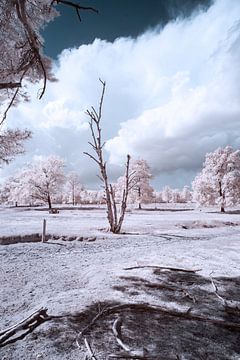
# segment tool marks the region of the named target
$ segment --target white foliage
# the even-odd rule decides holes
[[[145,160],[141,159],[142,160],[137,160],[133,161],[130,165],[130,175],[129,190],[128,203],[137,203],[140,209],[142,203],[150,203],[153,199],[153,189],[149,182],[152,177],[149,166]],[[116,192],[117,197],[121,198],[122,188],[123,190],[124,178],[120,177],[114,187]]]
[[[22,204],[33,204],[37,202],[49,204],[48,205],[51,209],[52,201],[57,197],[59,197],[65,178],[63,170],[64,164],[64,160],[54,155],[36,161],[20,171],[13,177],[10,178],[4,186],[9,189],[8,202],[14,203],[19,202]]]
[[[64,189],[64,194],[63,196],[64,202],[71,203],[73,205],[81,203],[81,195],[84,189],[83,184],[82,186],[81,181],[78,173],[74,171],[70,172],[69,172],[66,177],[66,183]]]
[[[19,95],[26,99],[26,94],[22,88],[22,80],[25,79],[31,82],[35,82],[46,78],[51,79],[51,60],[45,56],[42,51],[44,41],[40,34],[40,32],[46,24],[54,18],[58,14],[51,4],[51,0],[1,0],[0,5],[0,24],[1,28],[0,37],[0,51],[1,55],[0,60],[0,98],[1,102],[12,97],[17,89],[21,89],[18,93],[15,101]]]
[[[21,130],[17,129],[13,130],[11,129],[7,129],[0,133],[0,165],[3,163],[8,163],[13,160],[16,155],[22,154],[24,153],[23,142],[29,138],[30,138],[31,134],[31,132],[27,130]]]
[[[224,148],[218,148],[213,152],[207,154],[201,173],[197,175],[192,185],[193,189],[193,197],[196,202],[201,205],[210,205],[219,204],[221,207],[221,211],[224,211],[225,206],[230,206],[239,203],[240,197],[240,150],[233,151],[233,147],[227,146]]]
[[[162,191],[162,198],[164,202],[170,203],[172,200],[172,190],[169,186],[165,186]]]

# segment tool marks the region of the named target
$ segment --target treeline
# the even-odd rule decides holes
[[[172,189],[167,185],[160,191],[154,190],[150,183],[152,176],[149,166],[145,160],[138,160],[132,161],[130,167],[131,181],[129,185],[129,189],[128,204],[134,204],[141,210],[142,204],[153,203],[184,203],[193,202],[201,206],[219,206],[221,211],[224,212],[226,206],[234,206],[240,204],[240,150],[234,150],[230,145],[223,148],[218,148],[214,152],[206,154],[205,160],[202,170],[196,177],[192,183],[192,188],[185,186],[182,190]],[[52,203],[65,204],[105,204],[105,194],[103,190],[89,190],[84,187],[80,180],[79,174],[73,171],[69,173],[65,174],[64,169],[64,160],[56,156],[51,156],[34,162],[5,181],[0,190],[0,202],[3,204],[36,205],[47,204],[51,209]],[[120,177],[115,183],[111,184],[117,203],[120,201],[124,187],[124,177]]]
[[[50,156],[39,160],[35,161],[19,171],[15,174],[7,179],[0,189],[0,200],[2,204],[21,206],[19,205],[31,206],[47,204],[50,210],[53,204],[70,204],[74,205],[85,204],[105,204],[105,194],[103,190],[90,190],[85,188],[81,181],[79,174],[74,171],[67,173],[64,170],[64,160],[56,156]],[[142,204],[162,202],[190,202],[192,197],[190,189],[186,186],[182,190],[172,189],[167,186],[160,192],[154,190],[150,183],[152,177],[149,166],[145,160],[136,160],[131,162],[130,173],[132,174],[129,189],[128,204],[135,204],[141,210]],[[120,202],[124,185],[124,178],[120,177],[112,186],[115,194],[116,200]]]

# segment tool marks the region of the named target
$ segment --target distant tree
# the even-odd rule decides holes
[[[162,198],[164,202],[169,203],[172,201],[172,190],[169,186],[165,186],[162,191]]]
[[[225,207],[239,203],[240,199],[240,150],[234,151],[232,147],[228,146],[224,148],[219,148],[213,152],[207,154],[203,166],[201,173],[197,175],[192,184],[193,192],[193,197],[196,202],[201,205],[209,205],[220,204],[221,213],[225,211]]]
[[[104,204],[106,203],[106,199],[104,194],[104,190],[83,190],[81,193],[81,202],[85,204]]]
[[[179,192],[179,189],[173,189],[171,192],[171,203],[178,203],[182,202],[180,190]]]
[[[142,160],[136,160],[132,162],[129,172],[131,179],[129,186],[129,192],[128,203],[137,203],[138,209],[142,209],[142,203],[149,203],[153,201],[154,197],[154,191],[149,182],[152,177],[149,166],[145,160],[141,159]],[[120,177],[115,185],[116,193],[117,194],[121,193],[124,185],[124,177]]]
[[[157,191],[155,190],[153,194],[155,204],[156,203],[163,203],[162,194],[162,192],[161,191]]]
[[[30,188],[28,183],[29,173],[29,168],[23,168],[19,170],[15,173],[15,174],[6,179],[6,180],[3,185],[3,190],[5,194],[6,200],[5,202],[12,205],[18,206],[19,204],[22,205],[33,205],[34,201],[31,196]]]
[[[190,186],[184,186],[180,194],[181,202],[185,203],[190,202],[191,202],[192,198],[192,193],[189,187]]]
[[[18,203],[31,205],[39,201],[42,203],[47,203],[50,210],[52,207],[52,200],[58,197],[65,179],[63,169],[64,165],[64,161],[60,158],[56,156],[49,156],[44,159],[34,162],[27,167],[20,170],[13,176],[12,176],[5,182],[4,186],[5,190],[8,194],[8,203],[18,204]]]
[[[18,129],[12,130],[8,129],[0,133],[0,165],[4,163],[8,163],[14,159],[16,155],[23,154],[24,152],[23,142],[31,137],[31,132],[27,130],[23,130],[23,131]]]
[[[107,208],[107,217],[110,227],[110,231],[114,233],[119,233],[121,230],[125,215],[129,190],[129,183],[130,179],[129,172],[130,159],[130,155],[127,155],[126,170],[124,180],[125,178],[125,184],[122,192],[122,196],[120,210],[118,213],[115,189],[108,179],[107,166],[104,156],[103,152],[104,142],[102,142],[102,131],[101,126],[102,112],[102,108],[105,91],[106,83],[100,80],[102,85],[102,92],[98,111],[93,107],[89,110],[87,110],[87,114],[90,119],[89,124],[92,138],[92,142],[88,142],[93,149],[94,155],[87,152],[83,152],[88,156],[96,163],[100,171],[100,178],[103,184],[105,192],[105,196]]]
[[[78,202],[80,201],[81,193],[83,190],[83,186],[81,183],[80,179],[79,174],[74,171],[70,172],[69,172],[66,177],[65,194],[66,194],[67,202],[69,202],[69,201],[74,205]]]
[[[31,165],[25,173],[25,182],[27,183],[28,189],[32,199],[39,200],[43,202],[48,204],[49,209],[52,209],[52,201],[54,197],[58,195],[60,190],[64,183],[65,179],[63,168],[64,168],[64,161],[59,157],[52,155],[35,163]]]

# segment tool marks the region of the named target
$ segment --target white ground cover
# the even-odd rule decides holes
[[[19,321],[42,306],[47,307],[49,314],[57,315],[82,311],[89,304],[108,300],[113,301],[149,302],[159,304],[159,300],[147,294],[129,295],[116,290],[116,286],[121,284],[121,278],[128,272],[123,268],[140,265],[149,265],[168,266],[189,269],[200,269],[199,274],[205,277],[236,277],[240,275],[240,214],[232,212],[224,214],[206,210],[171,211],[161,206],[162,211],[136,210],[127,213],[123,229],[124,234],[114,235],[106,231],[107,225],[105,210],[101,208],[93,210],[60,210],[60,214],[50,214],[46,211],[21,208],[0,208],[0,237],[41,232],[43,218],[47,219],[47,232],[53,235],[73,235],[87,237],[96,236],[96,242],[50,240],[46,243],[23,243],[0,246],[0,306],[1,330]],[[79,359],[79,349],[74,345],[71,353],[60,356],[46,341],[35,341],[34,349],[26,338],[0,350],[3,359]],[[151,271],[147,269],[131,270],[131,275],[144,277],[151,280]],[[163,304],[167,306],[171,305],[179,308],[178,304]]]

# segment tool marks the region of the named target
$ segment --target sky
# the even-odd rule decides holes
[[[30,86],[32,97],[31,103],[23,103],[9,113],[8,126],[13,127],[30,128],[33,132],[33,137],[26,145],[26,155],[19,157],[10,165],[1,169],[0,176],[4,178],[34,159],[52,154],[59,155],[66,160],[66,170],[78,172],[85,187],[95,188],[99,186],[96,166],[82,153],[89,150],[89,136],[88,119],[84,111],[92,106],[98,106],[101,90],[100,78],[106,81],[106,92],[104,100],[102,126],[103,136],[106,141],[105,152],[112,181],[122,174],[127,153],[134,159],[145,159],[149,163],[153,176],[152,184],[159,191],[165,184],[178,189],[189,184],[201,169],[206,153],[229,144],[238,149],[240,144],[240,0],[219,0],[213,1],[175,0],[163,1],[157,0],[119,1],[98,0],[82,3],[93,6],[99,10],[99,14],[91,13],[82,13],[82,23],[78,21],[75,13],[69,9],[61,9],[62,15],[49,25],[43,33],[45,40],[45,53],[54,59],[54,72],[59,82],[48,83],[47,90],[41,102],[37,98],[39,86]]]

